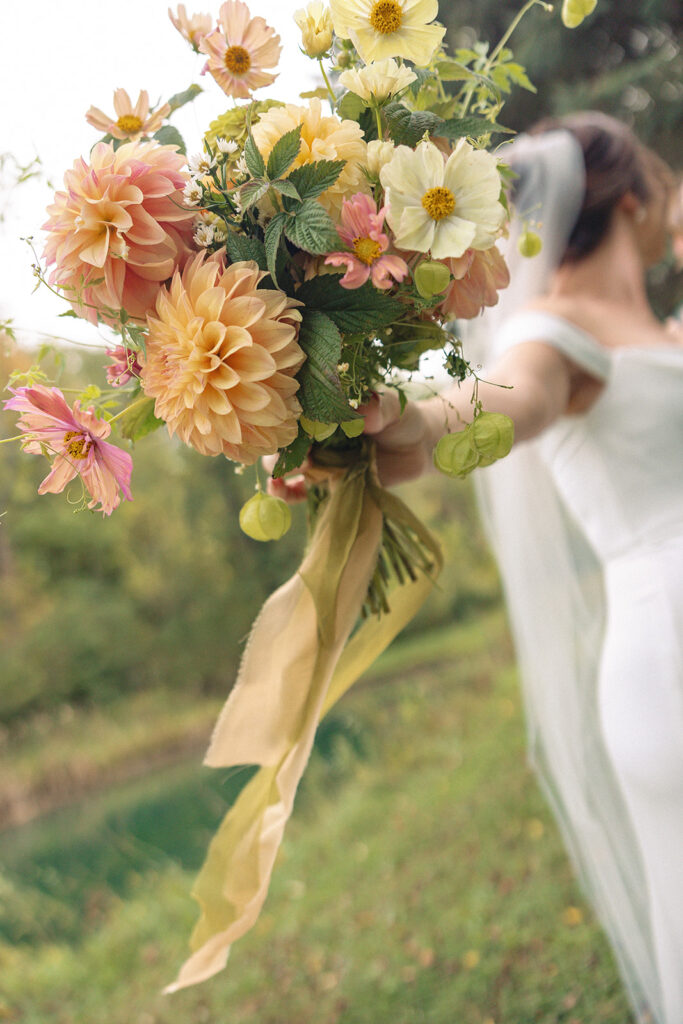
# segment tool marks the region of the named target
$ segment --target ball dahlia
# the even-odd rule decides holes
[[[224,268],[220,257],[199,253],[158,294],[155,312],[148,316],[149,334],[142,376],[144,392],[155,399],[155,415],[166,421],[169,432],[206,455],[222,454],[237,462],[251,464],[263,455],[270,454],[294,440],[301,408],[296,397],[298,383],[294,376],[306,357],[297,342],[300,317],[296,302],[277,289],[257,288],[265,275],[254,262],[239,262]]]
[[[49,266],[54,265],[48,281],[64,294],[79,315],[96,324],[98,312],[105,322],[115,322],[116,312],[124,308],[131,318],[142,319],[153,304],[159,287],[189,255],[194,211],[184,208],[182,191],[188,180],[184,158],[174,146],[165,146],[151,140],[126,143],[115,150],[111,143],[98,143],[92,150],[90,164],[81,157],[64,176],[65,191],[58,192],[48,209],[49,219],[43,226],[47,236],[44,254]]]

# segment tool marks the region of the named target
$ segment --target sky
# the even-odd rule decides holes
[[[43,170],[43,179],[26,182],[0,198],[3,220],[0,224],[0,321],[10,319],[28,341],[40,331],[78,341],[99,343],[98,330],[85,322],[57,316],[69,307],[42,287],[32,295],[36,282],[31,267],[33,260],[29,247],[19,239],[33,234],[39,253],[43,245],[40,229],[55,190],[61,188],[65,170],[81,155],[86,155],[100,134],[85,121],[84,114],[91,104],[113,114],[113,93],[118,86],[126,89],[134,102],[141,88],[147,90],[153,102],[162,101],[196,81],[206,90],[195,102],[178,111],[171,120],[184,137],[189,155],[201,150],[201,137],[209,122],[232,103],[209,75],[199,76],[205,59],[194,53],[168,20],[168,0],[117,0],[112,4],[86,3],[82,0],[28,0],[21,6],[21,21],[28,33],[0,32],[0,94],[2,98],[0,154],[9,153],[23,166],[39,156]],[[300,33],[291,16],[306,0],[248,0],[252,15],[261,15],[280,35],[283,46],[279,77],[274,85],[258,92],[257,99],[272,96],[297,103],[299,92],[317,86],[317,65],[299,52]],[[220,4],[214,0],[186,0],[186,11],[217,14]]]

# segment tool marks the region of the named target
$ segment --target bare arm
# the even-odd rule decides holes
[[[487,375],[492,383],[480,382],[478,396],[485,411],[507,414],[514,421],[516,442],[534,438],[567,410],[577,377],[583,375],[566,357],[552,347],[541,342],[529,342],[515,346],[503,355]],[[391,485],[418,476],[432,466],[432,450],[443,433],[458,431],[472,420],[471,385],[466,383],[461,386],[454,385],[444,394],[419,402],[410,402],[401,416],[397,394],[390,390],[364,407],[366,433],[376,437],[379,475],[384,484]]]

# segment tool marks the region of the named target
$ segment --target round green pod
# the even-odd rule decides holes
[[[446,290],[450,283],[451,279],[450,271],[445,264],[435,261],[422,261],[415,269],[413,273],[413,281],[420,296],[425,299],[430,299]]]
[[[532,258],[540,253],[543,245],[541,237],[536,232],[529,230],[525,230],[520,236],[517,243],[518,250],[523,257]]]
[[[250,498],[243,506],[239,514],[239,523],[243,532],[252,539],[259,541],[279,540],[289,529],[291,525],[291,511],[289,506],[284,500],[259,491]]]
[[[464,477],[478,466],[480,458],[479,453],[472,447],[470,428],[466,428],[455,433],[447,434],[439,439],[433,453],[434,466],[441,472],[450,477]]]
[[[514,423],[509,417],[501,413],[483,412],[470,425],[472,447],[480,454],[480,465],[487,465],[505,456],[510,452],[514,439]]]

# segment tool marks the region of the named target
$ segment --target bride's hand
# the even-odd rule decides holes
[[[365,419],[364,433],[375,440],[378,473],[381,483],[387,487],[416,478],[432,467],[432,443],[425,404],[408,401],[402,413],[398,394],[391,389],[375,396],[357,410]]]
[[[293,504],[306,500],[307,492],[307,486],[304,471],[310,463],[308,457],[300,465],[283,477],[273,478],[271,474],[278,460],[278,454],[261,458],[262,466],[268,474],[267,487],[267,493]]]

